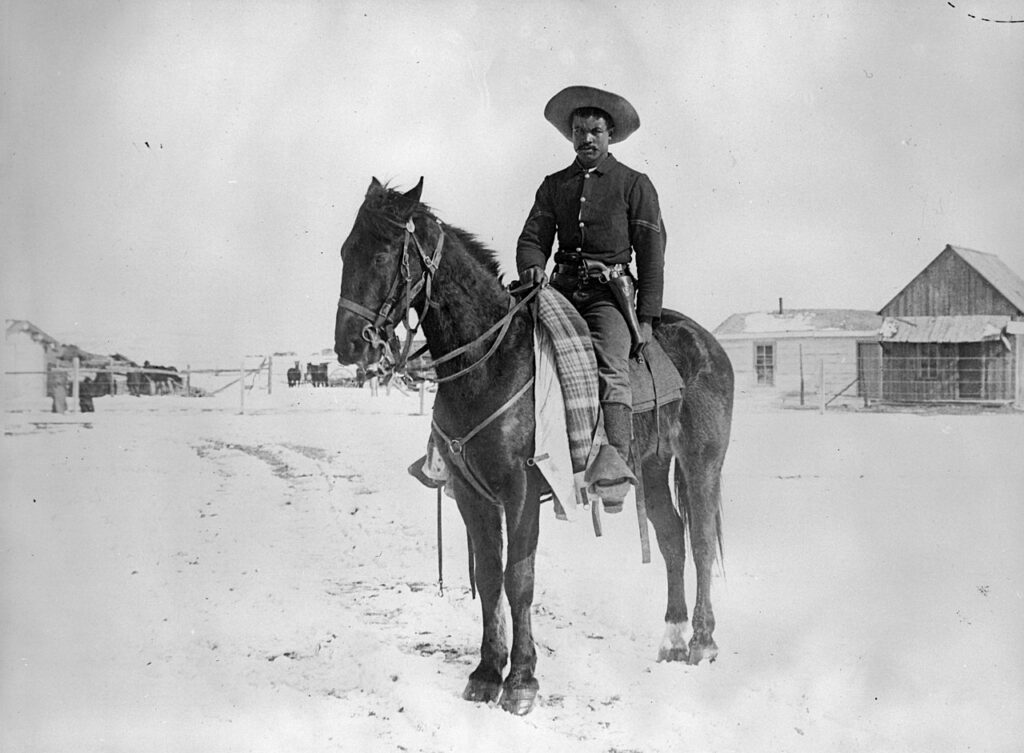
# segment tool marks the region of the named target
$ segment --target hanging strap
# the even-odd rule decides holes
[[[634,491],[641,547],[642,564],[648,564],[651,560],[651,552],[644,480],[643,465],[640,455],[641,448],[638,439],[634,438],[632,442],[632,453],[637,466],[635,474],[637,482]],[[657,431],[657,424],[655,430]]]
[[[438,580],[439,596],[444,596],[443,565],[443,546],[442,523],[442,489],[439,485],[436,490],[437,496],[437,526],[436,524],[437,536],[438,568]]]

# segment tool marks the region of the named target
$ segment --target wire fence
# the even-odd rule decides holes
[[[738,372],[737,399],[762,407],[801,408],[866,408],[889,404],[938,406],[945,405],[1011,405],[1024,411],[1024,353],[1000,343],[964,344],[944,344],[916,349],[879,349],[862,358],[860,350],[855,363],[823,359],[814,359],[802,364],[798,372],[791,368],[773,373],[771,380],[755,381],[755,372]]]
[[[1018,399],[1018,384],[1021,377],[1013,354],[1008,351],[974,355],[966,355],[953,349],[933,348],[916,355],[882,355],[879,372],[872,377],[876,380],[871,389],[872,396],[883,401],[921,403],[974,402],[981,403],[1010,403]]]

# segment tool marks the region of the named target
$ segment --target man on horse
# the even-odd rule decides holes
[[[639,128],[640,120],[634,107],[619,95],[587,86],[571,86],[556,94],[545,106],[544,117],[573,144],[576,157],[570,166],[544,178],[517,244],[517,268],[522,284],[539,284],[548,280],[545,270],[554,242],[558,241],[550,284],[572,302],[590,327],[599,371],[600,398],[608,442],[628,464],[632,430],[629,356],[643,351],[662,312],[664,253],[666,233],[655,188],[647,176],[617,161],[608,150],[610,144],[621,142]],[[628,486],[622,478],[610,480],[606,503],[625,493]],[[635,255],[637,273],[635,279],[629,265]]]

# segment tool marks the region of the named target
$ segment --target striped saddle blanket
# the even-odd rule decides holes
[[[545,287],[538,296],[537,324],[554,350],[556,370],[565,410],[565,420],[573,473],[585,472],[595,439],[600,412],[597,367],[588,327],[579,313],[566,298],[549,287]]]
[[[567,299],[549,287],[545,287],[538,297],[538,326],[543,328],[555,351],[555,363],[565,407],[567,429],[574,473],[584,470],[590,456],[600,412],[597,367],[589,330],[583,318]],[[630,359],[633,413],[645,412],[680,399],[684,385],[679,373],[656,339],[649,344],[642,359]]]

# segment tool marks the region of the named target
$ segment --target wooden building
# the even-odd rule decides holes
[[[47,403],[46,398],[49,392],[48,375],[57,365],[62,346],[58,341],[27,320],[6,320],[6,327],[3,358],[4,379],[3,384],[4,410],[19,410],[39,407]]]
[[[852,397],[879,397],[880,373],[878,334],[883,319],[873,311],[843,309],[782,309],[775,312],[734,313],[713,331],[726,350],[735,371],[737,394],[793,404],[802,396],[816,405],[822,393],[827,400],[840,394]]]
[[[994,255],[950,245],[878,312],[884,319],[881,332],[882,364],[882,396],[885,401],[921,403],[952,402],[1014,402],[1024,408],[1021,392],[1024,357],[1024,280]]]

